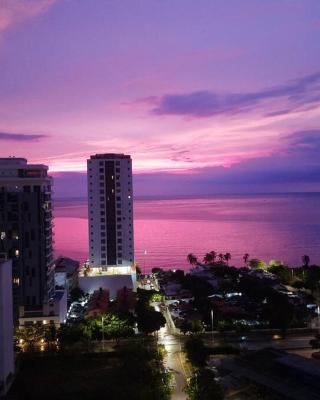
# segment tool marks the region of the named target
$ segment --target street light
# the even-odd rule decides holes
[[[213,309],[211,309],[211,324],[212,338],[212,345],[214,341],[213,328]]]

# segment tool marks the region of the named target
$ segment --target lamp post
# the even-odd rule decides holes
[[[102,348],[104,352],[104,316],[102,315],[101,319],[102,317]]]
[[[213,327],[213,309],[211,309],[211,325],[212,339],[212,345],[214,342]]]

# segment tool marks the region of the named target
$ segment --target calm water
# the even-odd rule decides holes
[[[135,257],[143,269],[149,270],[155,266],[187,269],[186,255],[191,252],[201,258],[207,251],[230,252],[232,256],[231,264],[242,266],[242,256],[247,251],[252,258],[260,258],[264,260],[279,259],[292,265],[300,265],[302,254],[309,254],[312,262],[320,264],[320,194],[296,194],[292,195],[219,196],[207,198],[192,198],[157,200],[135,200],[134,216],[135,240]],[[56,255],[63,255],[84,261],[87,257],[87,243],[88,239],[87,222],[87,208],[85,200],[55,201],[55,243]]]

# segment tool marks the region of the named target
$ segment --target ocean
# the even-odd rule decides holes
[[[231,252],[230,265],[243,266],[243,253],[249,253],[251,258],[258,258],[268,262],[272,260],[280,260],[291,266],[301,265],[301,257],[305,254],[309,255],[312,263],[320,264],[320,193],[304,194],[221,195],[197,198],[136,199],[134,203],[134,215],[135,259],[140,265],[143,271],[149,271],[154,267],[190,269],[186,259],[188,253],[194,253],[200,261],[205,253],[213,250],[219,253]],[[54,204],[55,226],[54,231],[56,256],[62,255],[83,261],[87,259],[88,249],[87,208],[86,199],[70,199],[66,200],[56,200]]]

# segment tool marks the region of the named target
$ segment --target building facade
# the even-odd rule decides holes
[[[2,259],[0,256],[0,397],[4,396],[9,389],[13,379],[14,371],[14,362],[13,339],[13,312],[12,289],[12,264],[11,260],[6,260],[4,255]]]
[[[28,164],[26,159],[20,158],[0,158],[0,254],[5,255],[12,260],[13,290],[14,316],[16,320],[19,315],[19,307],[23,307],[25,311],[33,312],[42,309],[44,302],[54,295],[54,267],[52,241],[52,215],[51,196],[52,178],[47,175],[48,166]]]
[[[134,257],[133,220],[132,166],[132,161],[130,155],[118,154],[100,154],[92,156],[87,162],[88,174],[89,242],[89,264],[90,268],[99,268],[112,274],[127,274],[131,273]]]

